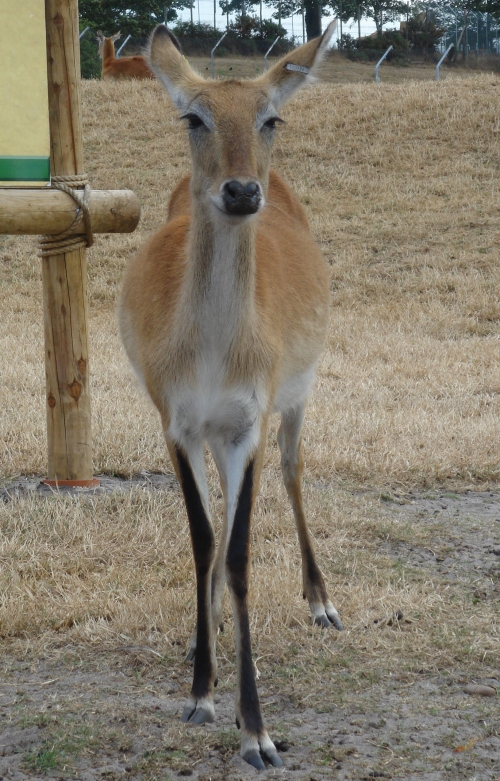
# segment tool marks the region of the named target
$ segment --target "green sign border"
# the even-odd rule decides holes
[[[19,156],[0,156],[0,181],[7,182],[14,181],[30,182],[50,182],[50,158],[43,156],[35,156],[31,157]]]

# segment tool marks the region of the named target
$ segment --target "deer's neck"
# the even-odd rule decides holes
[[[246,221],[242,224],[228,224],[222,220],[214,221],[208,205],[198,202],[193,203],[189,248],[189,272],[187,278],[188,294],[195,317],[199,337],[203,345],[228,353],[239,340],[243,331],[250,329],[254,311],[255,279],[255,221]]]
[[[115,54],[115,50],[114,43],[109,40],[105,40],[103,46],[103,50],[102,54],[103,64],[108,64],[116,59]]]

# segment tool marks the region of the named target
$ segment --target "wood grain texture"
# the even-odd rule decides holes
[[[92,449],[88,357],[86,273],[86,256],[84,248],[43,259],[43,306],[44,310],[48,452],[48,479],[83,480],[92,478]],[[83,162],[78,25],[78,8],[76,0],[45,0],[50,131],[51,139],[51,175],[83,174]]]
[[[77,250],[62,255],[42,259],[42,275],[44,291],[44,315],[48,456],[48,479],[71,480],[92,479],[91,427],[88,367],[88,344],[86,328],[81,327],[87,323],[87,274],[85,250]]]
[[[21,235],[54,235],[68,229],[72,222],[76,212],[76,203],[67,193],[53,189],[39,190],[13,189],[0,189],[0,234]],[[89,197],[89,207],[93,233],[126,233],[134,231],[140,219],[140,206],[136,195],[131,190],[92,190]],[[82,220],[72,231],[75,235],[85,234],[85,225]]]

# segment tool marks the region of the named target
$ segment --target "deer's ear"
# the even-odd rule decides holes
[[[121,35],[121,31],[119,31],[112,36],[111,35],[111,40],[113,43],[120,39]]]
[[[166,25],[158,25],[153,32],[149,42],[147,58],[152,71],[168,92],[173,102],[179,110],[185,110],[189,104],[193,91],[198,89],[204,83],[204,79],[195,72],[182,54],[179,42],[173,33],[169,31]]]
[[[336,19],[328,27],[322,36],[310,41],[294,50],[283,58],[266,73],[256,80],[268,88],[272,102],[277,108],[290,99],[294,92],[312,80],[315,71],[326,53],[331,38],[336,28]]]

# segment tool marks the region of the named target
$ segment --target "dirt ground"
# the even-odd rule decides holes
[[[234,667],[232,659],[220,658],[219,685],[216,697],[216,724],[187,728],[178,720],[190,683],[190,668],[180,660],[185,649],[156,642],[141,647],[123,633],[114,647],[67,644],[61,636],[61,645],[48,648],[46,654],[4,655],[0,693],[0,778],[16,781],[42,777],[62,779],[173,779],[187,776],[200,781],[255,779],[259,774],[238,757],[239,739],[234,723]],[[413,781],[471,780],[496,781],[500,778],[500,659],[485,652],[482,669],[436,669],[432,659],[419,670],[386,669],[381,675],[356,670],[354,661],[335,659],[335,646],[330,663],[325,660],[322,685],[310,685],[307,669],[287,670],[261,665],[259,684],[262,706],[270,734],[283,751],[284,770],[268,770],[260,775],[302,781],[385,778]],[[371,507],[379,532],[379,553],[403,568],[409,580],[430,579],[448,588],[450,601],[467,592],[473,602],[498,602],[500,595],[500,491],[466,491],[462,493],[435,490],[427,493],[364,493],[368,513]],[[106,476],[98,493],[129,490],[132,484],[148,490],[178,490],[171,476],[144,473],[127,482]],[[34,479],[23,478],[4,486],[0,497],[7,502],[14,496],[53,493]],[[397,612],[374,620],[390,644],[392,632],[403,632],[414,619]],[[468,684],[486,684],[492,697],[465,693]],[[319,644],[323,630],[310,628],[317,633]],[[352,489],[353,501],[361,494]]]

